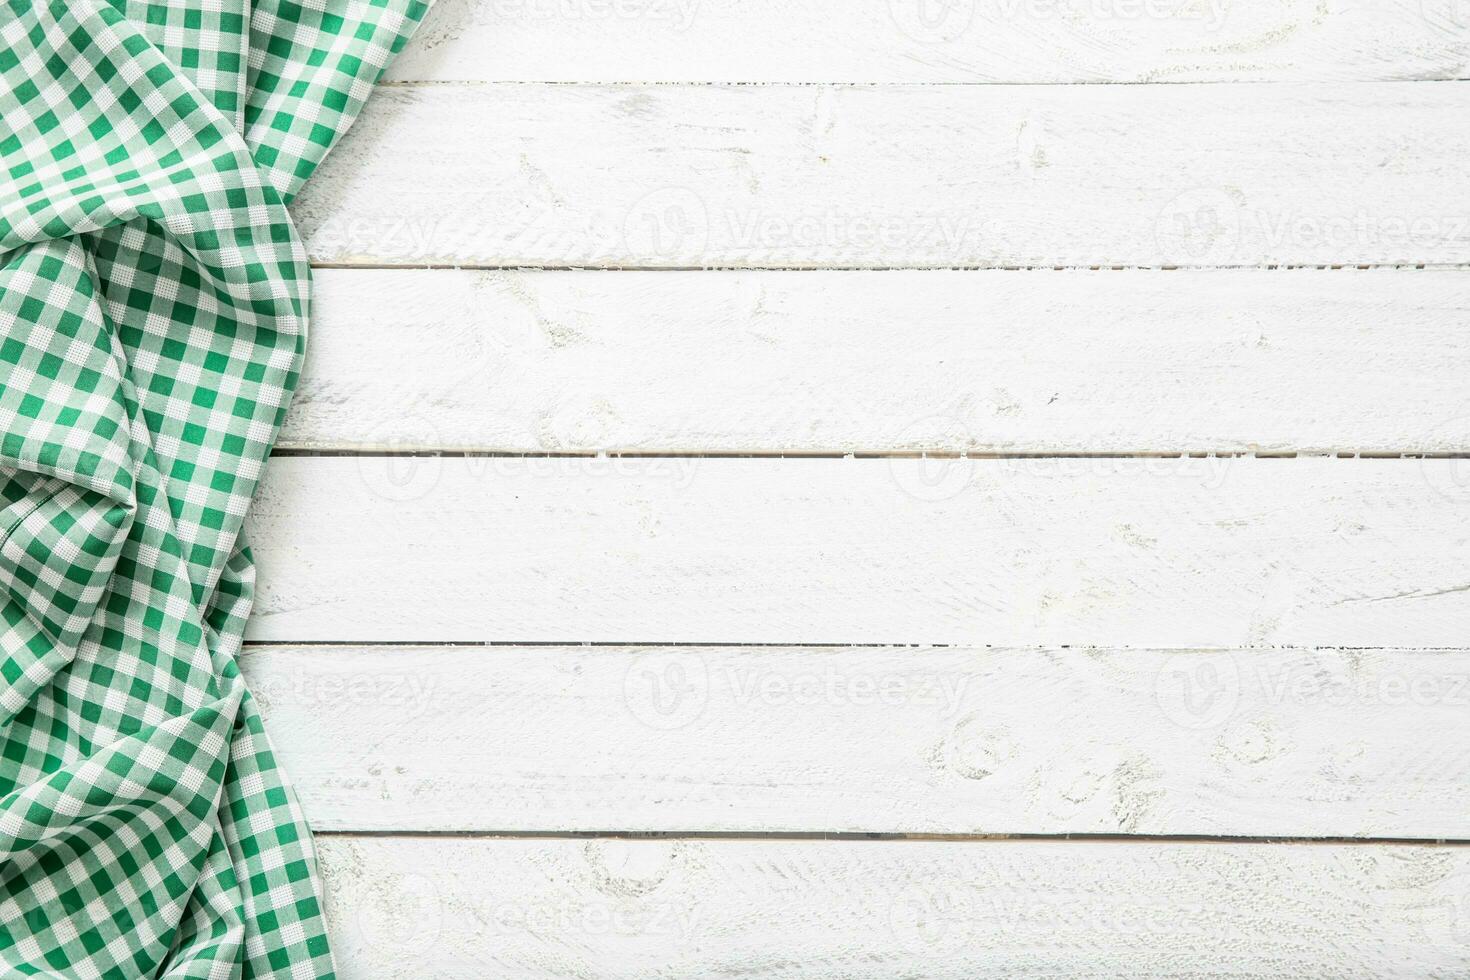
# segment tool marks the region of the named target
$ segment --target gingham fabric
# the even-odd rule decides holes
[[[285,206],[357,114],[376,79],[425,11],[420,0],[0,0],[0,976],[63,978],[319,978],[333,975],[310,839],[302,814],[276,763],[235,662],[253,593],[252,561],[240,527],[296,383],[305,341],[310,269]]]

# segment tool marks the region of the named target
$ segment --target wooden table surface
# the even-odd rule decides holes
[[[1437,0],[441,0],[293,211],[318,270],[309,365],[249,525],[262,579],[243,666],[317,833],[339,959],[347,980],[524,978],[1470,977],[1470,80],[1470,2]]]

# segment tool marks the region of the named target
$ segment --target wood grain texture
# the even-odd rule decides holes
[[[1462,77],[1470,60],[1470,12],[1452,0],[1380,0],[1369,5],[1305,0],[956,0],[941,4],[910,0],[808,0],[799,4],[774,0],[437,0],[418,35],[388,71],[392,81],[706,82],[1092,82],[1439,79]]]
[[[401,452],[908,453],[1469,452],[1464,271],[1200,271],[1218,266],[1470,264],[1470,83],[1396,84],[1463,77],[1470,62],[1470,14],[1463,0],[1389,0],[1371,5],[1263,0],[885,0],[444,0],[293,210],[318,265],[735,269],[719,274],[321,269],[315,349],[282,444],[288,449],[367,450],[367,457],[275,459],[250,523],[262,570],[254,641],[964,644],[956,647],[602,646],[252,647],[242,661],[316,827],[336,831],[635,831],[1470,837],[1465,777],[1470,475],[1465,460],[442,458]],[[324,837],[320,843],[337,952],[346,978],[1070,976],[1458,977],[1470,974],[1470,848],[1378,845]],[[890,268],[1190,266],[1193,271],[927,273]],[[1305,82],[1301,84],[1095,86],[1051,82]]]
[[[347,980],[611,977],[718,977],[889,980],[895,977],[1061,976],[1112,980],[1117,977],[1450,978],[1470,972],[1470,851],[1465,848],[1102,843],[357,839],[348,837],[320,840],[335,950]]]
[[[639,831],[1119,834],[1262,836],[1470,838],[1470,729],[1470,650],[1038,650],[882,648],[266,647],[249,649],[241,664],[315,828],[336,831]]]
[[[981,645],[1227,646],[1263,644],[1447,646],[1461,642],[1470,623],[1470,531],[1463,519],[1469,483],[1464,460],[1255,459],[895,459],[287,457],[275,460],[249,517],[262,579],[251,634],[258,640],[838,643],[955,643]]]
[[[522,84],[384,88],[292,207],[314,261],[338,264],[651,267],[1249,266],[1263,264],[1405,264],[1470,262],[1470,219],[1460,191],[1470,180],[1470,82],[1215,86],[597,86]]]
[[[502,451],[847,452],[1236,452],[1249,451],[1464,452],[1470,449],[1469,271],[1396,270],[720,272],[501,272],[327,269],[317,272],[312,343],[281,443],[285,448]]]

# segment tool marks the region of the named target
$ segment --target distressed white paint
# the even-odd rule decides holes
[[[317,273],[313,333],[304,375],[280,442],[286,447],[554,451],[828,452],[833,451],[1105,452],[1258,451],[1449,452],[1470,450],[1470,272],[1406,270],[659,272],[633,273],[327,269]]]
[[[815,453],[1465,452],[1469,448],[1463,271],[887,272],[888,267],[1398,265],[1470,263],[1470,84],[1382,84],[1465,76],[1470,20],[1464,1],[966,0],[443,0],[294,210],[315,261],[343,265],[857,268],[854,272],[594,273],[322,269],[314,351],[282,445],[305,449]],[[261,640],[962,643],[967,647],[254,647],[243,662],[317,828],[388,831],[563,830],[1467,837],[1463,682],[1470,611],[1467,463],[1455,460],[435,459],[277,458],[251,521],[263,572],[253,635]],[[1449,977],[1470,974],[1470,849],[1410,846],[749,840],[653,841],[326,837],[320,842],[343,977],[837,977],[1114,976]],[[934,85],[930,83],[1310,82],[1282,85]]]
[[[339,838],[320,840],[335,947],[345,977],[378,980],[479,980],[486,977],[547,978],[747,977],[753,980],[873,980],[1037,976],[1088,978],[1226,976],[1337,979],[1459,977],[1470,971],[1470,848],[1166,843],[717,841],[445,840]]]
[[[267,647],[249,649],[241,665],[261,704],[274,742],[317,830],[641,831],[1122,834],[1470,838],[1470,652],[1463,650],[1058,650],[873,648]]]
[[[550,265],[626,267],[787,266],[803,267],[1346,264],[1470,262],[1470,212],[1461,192],[1470,180],[1470,82],[1273,85],[1061,86],[602,86],[517,84],[383,88],[292,208],[314,260],[328,263]]]
[[[1470,60],[1470,10],[1451,0],[1004,0],[664,0],[438,0],[417,36],[388,72],[394,81],[713,82],[1089,82],[1430,79],[1462,77]]]
[[[251,514],[253,544],[262,569],[252,634],[258,640],[951,643],[1022,645],[1226,646],[1262,643],[1435,646],[1462,643],[1470,620],[1470,527],[1464,519],[1470,484],[1465,460],[1255,459],[1035,459],[341,458],[291,457],[274,460]]]

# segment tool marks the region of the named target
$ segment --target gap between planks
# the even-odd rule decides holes
[[[365,649],[512,649],[516,648],[634,650],[654,648],[676,650],[722,649],[862,650],[968,650],[985,651],[1015,649],[1011,644],[923,642],[799,642],[704,640],[597,640],[575,639],[442,640],[428,639],[390,640],[299,640],[283,641],[246,637],[241,644],[244,649],[299,649],[317,652],[349,652]],[[1228,646],[1151,644],[1137,649],[1196,652],[1203,654],[1266,650],[1299,651],[1371,652],[1390,648],[1382,646],[1271,644],[1242,644]],[[1085,653],[1129,648],[1111,645],[1057,643],[1046,645],[1052,649]],[[1447,646],[1410,646],[1391,647],[1397,652],[1426,653],[1451,652],[1462,648]]]
[[[1154,834],[1026,834],[924,834],[867,832],[799,832],[665,831],[609,830],[587,831],[524,830],[511,829],[468,831],[439,830],[312,830],[314,837],[393,839],[678,841],[685,840],[736,841],[805,841],[953,843],[1024,843],[1047,844],[1092,843],[1147,844],[1172,843],[1222,845],[1336,846],[1349,845],[1420,847],[1470,847],[1470,839],[1413,837],[1278,836]]]
[[[1256,453],[1225,450],[1193,450],[1171,451],[1145,450],[1101,453],[1036,451],[1032,453],[964,453],[952,450],[898,450],[855,453],[840,450],[778,451],[666,450],[564,450],[536,453],[520,450],[457,450],[453,448],[417,447],[384,449],[349,447],[283,447],[271,454],[283,458],[443,458],[447,460],[1136,460],[1428,460],[1467,460],[1470,451],[1382,451],[1336,450],[1308,453]]]
[[[914,642],[910,643],[685,641],[508,640],[400,641],[364,641],[308,640],[280,641],[246,638],[243,646],[277,649],[306,648],[316,650],[340,649],[345,652],[366,647],[387,648],[472,648],[519,647],[637,649],[649,647],[678,648],[706,648],[843,649],[998,650],[1017,649],[1010,644]],[[1389,649],[1400,652],[1446,652],[1459,650],[1463,647],[1430,645],[1410,646],[1359,645],[1243,644],[1230,646],[1190,644],[1181,646],[1152,645],[1139,649],[1184,651],[1210,653],[1250,650],[1365,652]],[[1046,645],[1050,649],[1090,652],[1120,649],[1115,645],[1057,643]]]
[[[1470,264],[1451,262],[1391,263],[1223,263],[1210,265],[1138,264],[1101,265],[1089,264],[1015,265],[935,264],[921,263],[879,266],[847,265],[799,265],[795,264],[751,265],[720,264],[683,266],[630,264],[609,265],[553,264],[511,264],[491,263],[311,261],[310,266],[315,270],[382,271],[539,272],[652,272],[681,273],[700,272],[723,273],[785,272],[792,273],[867,272],[1146,272],[1269,271],[1346,271],[1350,270],[1461,271],[1470,270]]]
[[[861,89],[901,89],[1043,87],[1047,88],[1282,85],[1311,83],[1300,80],[1246,79],[1225,79],[1025,81],[976,80],[958,81],[864,81],[848,80],[758,81],[666,80],[640,81],[632,79],[595,80],[468,79],[441,79],[437,80],[384,80],[376,83],[377,87],[388,89],[502,87],[508,86],[531,87],[685,88],[810,88],[835,87]],[[1451,75],[1437,78],[1356,78],[1331,80],[1333,84],[1432,84],[1470,81],[1470,75]]]

